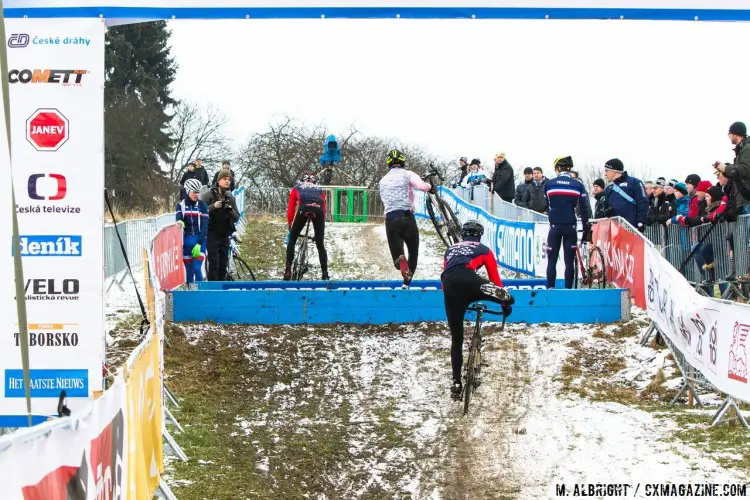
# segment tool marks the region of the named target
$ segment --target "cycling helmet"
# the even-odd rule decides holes
[[[396,149],[392,149],[389,153],[386,159],[386,164],[390,167],[404,167],[405,165],[406,159],[403,153]]]
[[[567,156],[563,157],[559,157],[555,159],[554,164],[554,169],[562,171],[570,171],[573,167],[573,161],[571,156]]]
[[[470,220],[463,224],[461,231],[461,237],[464,238],[468,237],[481,238],[484,232],[484,228],[478,221],[474,220]]]
[[[300,181],[302,182],[317,183],[317,177],[315,173],[311,172],[303,172],[300,177]]]
[[[200,192],[202,185],[200,181],[196,179],[192,178],[186,181],[184,185],[185,191],[189,193],[192,192]]]

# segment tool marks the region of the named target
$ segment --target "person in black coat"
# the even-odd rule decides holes
[[[505,153],[501,152],[495,156],[495,170],[492,177],[492,190],[503,200],[512,204],[514,198],[515,192],[514,173],[511,165],[505,158]]]
[[[230,163],[227,159],[222,162],[222,168],[214,174],[213,180],[210,187],[218,187],[218,176],[222,170],[226,170],[230,172],[231,178],[229,188],[230,191],[234,191],[236,187],[235,179],[235,175],[234,171],[230,168]]]
[[[533,171],[531,167],[526,167],[523,172],[524,176],[524,180],[516,186],[515,196],[514,199],[514,203],[520,207],[527,208],[525,200],[528,189],[533,180]]]

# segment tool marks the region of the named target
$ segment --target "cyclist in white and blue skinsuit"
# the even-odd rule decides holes
[[[176,207],[176,219],[183,227],[183,259],[186,270],[186,279],[187,283],[203,281],[202,266],[205,259],[208,224],[208,209],[206,203],[199,199],[199,192],[202,184],[196,179],[190,179],[185,182],[184,187],[187,193],[186,198],[180,201]]]

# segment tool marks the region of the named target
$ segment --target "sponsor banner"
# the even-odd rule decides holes
[[[152,327],[147,338],[131,356],[128,362],[130,376],[127,383],[127,396],[128,404],[127,413],[129,436],[128,475],[128,499],[153,498],[163,469],[162,440],[162,392],[160,370],[160,352],[159,335],[155,335]]]
[[[646,308],[650,317],[684,356],[689,364],[698,369],[715,387],[739,400],[750,401],[750,385],[748,381],[748,345],[750,330],[750,306],[734,302],[714,300],[697,293],[680,273],[662,257],[657,250],[649,246],[645,250]]]
[[[450,190],[440,187],[440,196],[451,208],[462,223],[471,219],[477,219],[485,228],[485,232],[482,238],[482,242],[494,251],[499,266],[508,270],[538,277],[546,277],[547,265],[547,237],[549,230],[549,225],[540,223],[511,221],[501,219],[490,214],[484,209],[473,205],[461,199]],[[421,192],[415,192],[415,216],[430,219],[426,209],[426,195]],[[561,255],[557,264],[558,277],[564,274],[564,263]]]
[[[13,178],[24,271],[24,289],[29,327],[32,411],[37,416],[55,415],[60,390],[67,387],[70,408],[75,413],[86,405],[92,391],[101,389],[104,352],[103,204],[101,198],[104,185],[103,95],[104,75],[104,27],[101,20],[90,19],[14,19],[6,21],[6,41],[8,56],[7,80],[10,94]],[[11,291],[0,304],[7,334],[0,337],[0,371],[3,387],[0,397],[0,426],[4,416],[23,415],[26,409],[16,375],[21,366],[13,276],[11,232],[4,219],[1,228],[4,265],[0,268],[10,270]],[[10,178],[8,164],[5,178]]]
[[[157,277],[159,289],[163,291],[171,290],[185,283],[186,281],[186,275],[182,253],[183,232],[180,224],[175,223],[164,227],[155,235],[152,241],[153,245],[153,261],[154,265],[153,274]]]
[[[644,241],[642,237],[628,230],[615,220],[604,219],[598,222],[593,227],[593,243],[602,250],[605,257],[608,282],[612,283],[621,288],[628,288],[635,305],[642,309],[646,308],[644,269]]]
[[[117,377],[112,385],[102,397],[90,403],[90,407],[81,411],[79,415],[43,423],[38,427],[21,430],[0,439],[0,482],[3,486],[3,498],[10,500],[34,500],[71,499],[82,500],[90,498],[112,499],[125,498],[126,492],[128,443],[125,398],[125,384],[121,377]]]
[[[233,192],[234,197],[235,195],[236,202],[240,217],[244,217],[245,207],[245,186],[238,188]]]

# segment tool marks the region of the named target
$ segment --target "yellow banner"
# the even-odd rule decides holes
[[[141,353],[139,358],[132,365],[127,383],[128,436],[129,441],[128,466],[128,500],[151,500],[157,488],[160,476],[163,472],[161,391],[159,369],[159,348],[158,337],[154,335],[149,344]]]

